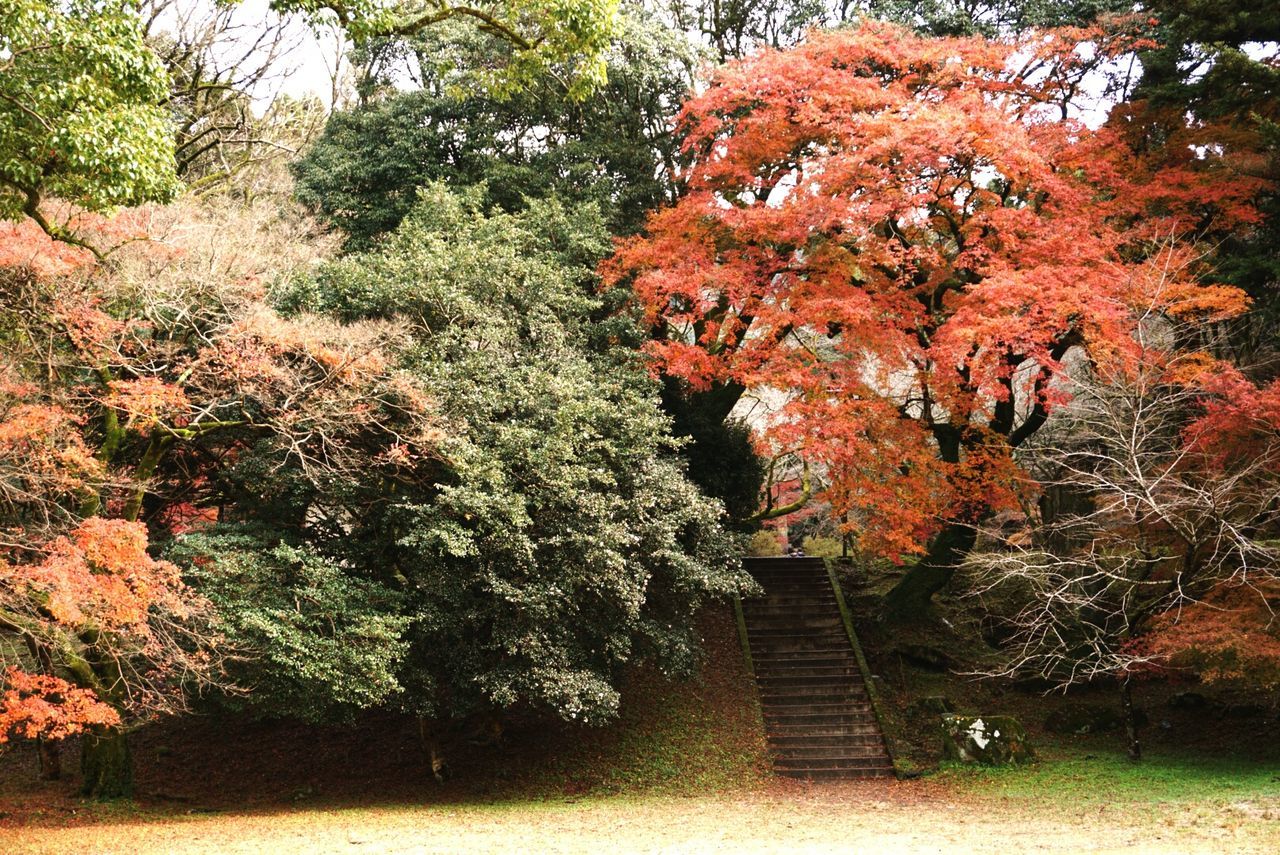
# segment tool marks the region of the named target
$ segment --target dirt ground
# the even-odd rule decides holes
[[[838,785],[771,785],[759,791],[703,797],[621,797],[531,802],[305,808],[264,813],[184,814],[106,818],[87,826],[0,829],[0,851],[11,853],[246,853],[468,853],[535,852],[578,853],[830,852],[1083,853],[1274,853],[1280,850],[1280,799],[1273,803],[1163,804],[1047,808],[1041,801],[957,796],[930,782],[870,782]]]

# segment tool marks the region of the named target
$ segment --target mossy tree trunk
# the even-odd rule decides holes
[[[105,800],[130,797],[133,792],[133,766],[126,732],[120,728],[99,727],[84,735],[82,744],[81,767],[83,778],[81,793],[88,797]]]
[[[976,528],[968,524],[952,523],[939,532],[930,543],[926,553],[916,565],[912,567],[886,597],[884,605],[886,619],[899,622],[917,619],[926,613],[933,596],[947,586],[953,577],[957,568],[974,546],[977,534]]]

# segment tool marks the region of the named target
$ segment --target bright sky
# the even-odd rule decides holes
[[[333,65],[345,54],[346,43],[335,29],[318,30],[308,25],[300,15],[292,15],[285,22],[287,53],[272,63],[274,73],[253,92],[259,108],[264,108],[279,93],[295,96],[315,95],[331,106]],[[280,21],[280,17],[269,9],[269,0],[243,0],[229,10],[232,26],[220,52],[228,59],[242,57],[258,35]],[[213,13],[214,3],[210,0],[177,0],[159,18],[159,29],[173,30],[181,26],[188,28],[197,27]],[[256,65],[252,59],[243,64],[248,68]],[[260,50],[256,57],[265,58]]]

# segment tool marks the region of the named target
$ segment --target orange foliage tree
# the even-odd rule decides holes
[[[1242,518],[1229,519],[1233,530],[1245,536],[1250,548],[1242,548],[1225,536],[1217,547],[1227,546],[1231,559],[1228,571],[1211,576],[1205,592],[1194,601],[1180,602],[1155,619],[1145,644],[1150,652],[1177,667],[1189,669],[1208,682],[1235,682],[1270,688],[1280,685],[1280,438],[1280,380],[1259,386],[1227,366],[1220,366],[1202,386],[1209,396],[1202,415],[1184,431],[1189,464],[1203,474],[1199,481],[1202,491],[1220,486],[1214,508],[1223,516],[1241,504],[1251,510]]]
[[[1,676],[0,740],[18,736],[52,740],[83,732],[84,791],[97,796],[123,795],[132,785],[125,730],[138,721],[180,709],[191,692],[227,680],[220,666],[223,651],[208,604],[184,584],[177,567],[148,553],[150,533],[218,510],[198,508],[201,483],[242,450],[269,444],[317,481],[338,473],[404,469],[406,460],[429,460],[439,435],[431,402],[420,383],[392,366],[404,334],[392,323],[346,325],[310,316],[282,319],[266,304],[264,283],[272,276],[287,274],[289,263],[308,264],[306,242],[278,252],[264,245],[271,228],[226,211],[178,206],[122,215],[152,232],[154,240],[125,247],[104,264],[87,257],[42,254],[38,236],[22,266],[0,268],[0,630],[20,638],[28,652]]]
[[[1132,154],[1120,129],[1093,130],[1069,116],[1082,76],[1141,44],[1117,26],[1033,34],[1007,40],[921,38],[895,26],[868,22],[855,29],[822,34],[790,52],[769,51],[721,69],[679,115],[687,156],[686,193],[675,206],[651,214],[645,234],[621,243],[604,271],[609,282],[630,284],[656,333],[650,347],[659,369],[685,383],[690,393],[736,397],[744,390],[776,389],[786,397],[760,437],[776,453],[798,453],[823,478],[823,496],[855,534],[862,551],[894,558],[922,555],[888,599],[891,614],[914,615],[950,580],[956,563],[974,545],[974,523],[1014,500],[1012,452],[1039,429],[1061,397],[1062,362],[1071,350],[1105,361],[1131,350],[1139,312],[1153,305],[1148,283],[1162,283],[1158,311],[1221,317],[1244,309],[1245,300],[1233,289],[1202,286],[1194,274],[1169,283],[1150,250],[1193,235],[1206,222],[1249,227],[1260,182],[1221,170],[1207,160],[1153,165]]]

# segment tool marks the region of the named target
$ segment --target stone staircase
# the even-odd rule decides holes
[[[847,779],[892,776],[893,767],[823,560],[814,558],[779,558],[775,559],[745,559],[746,568],[765,590],[766,597],[743,600],[743,613],[752,662],[760,693],[766,733],[778,774],[808,779]]]

